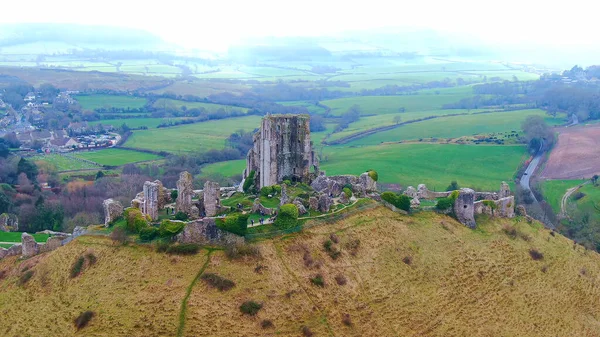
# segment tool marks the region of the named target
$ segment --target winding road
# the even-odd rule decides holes
[[[541,160],[544,153],[542,150],[543,146],[543,141],[538,150],[537,153],[528,166],[520,180],[520,184],[523,189],[529,190],[531,195],[536,202],[538,202],[535,196],[531,191],[530,184],[530,179],[533,174],[537,168]]]
[[[586,182],[571,188],[566,191],[561,200],[561,211],[559,216],[562,218],[566,218],[568,216],[567,211],[567,205],[569,197],[575,192],[579,190],[580,188],[589,183],[590,183],[590,181],[586,181]]]

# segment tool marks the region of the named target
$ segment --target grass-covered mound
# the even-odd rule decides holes
[[[597,283],[600,270],[599,255],[541,227],[516,219],[491,220],[478,218],[478,229],[470,230],[449,217],[431,212],[405,216],[380,207],[358,213],[328,224],[324,221],[302,232],[259,242],[257,254],[228,257],[225,251],[204,249],[195,255],[183,256],[156,252],[149,246],[130,244],[125,246],[113,244],[108,238],[84,236],[57,250],[21,262],[14,257],[0,261],[0,323],[6,336],[34,335],[39,336],[73,335],[76,330],[73,322],[83,311],[95,312],[92,320],[77,333],[86,335],[175,336],[179,330],[182,336],[281,335],[301,335],[308,330],[315,335],[360,336],[592,336],[598,327],[600,288]],[[92,251],[97,261],[74,279],[69,277],[73,261]],[[249,301],[261,306],[252,316],[239,309]],[[236,285],[223,292],[214,286],[229,281]],[[19,286],[19,279],[29,271],[33,272],[29,280]]]

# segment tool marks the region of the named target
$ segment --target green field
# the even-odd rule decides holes
[[[441,109],[444,104],[455,103],[462,99],[473,95],[470,87],[462,87],[467,89],[445,91],[442,89],[439,90],[440,94],[435,94],[435,91],[425,91],[416,95],[386,96],[367,96],[343,98],[323,101],[321,103],[331,108],[331,115],[338,116],[345,112],[354,105],[358,105],[362,115],[398,114],[400,108],[404,108],[406,113]]]
[[[95,162],[102,165],[113,166],[119,166],[130,163],[160,159],[163,158],[154,154],[115,148],[111,148],[109,149],[103,149],[95,151],[73,153],[73,156]]]
[[[147,149],[158,151],[166,151],[172,153],[177,153],[199,151],[203,152],[212,149],[220,149],[225,147],[227,138],[232,133],[238,130],[252,131],[260,126],[261,117],[257,116],[246,116],[219,120],[215,120],[188,125],[166,128],[134,131],[132,136],[130,136],[125,146],[134,148]]]
[[[14,242],[19,243],[21,242],[21,238],[22,232],[0,232],[0,242]],[[50,235],[46,234],[32,234],[32,235],[38,243],[39,242],[46,242]]]
[[[99,108],[111,107],[118,108],[142,108],[146,104],[147,100],[144,98],[130,96],[118,95],[103,95],[77,95],[74,97],[80,104],[83,109],[88,110],[93,110]]]
[[[171,106],[180,109],[184,106],[188,109],[195,108],[203,108],[210,112],[215,112],[222,109],[228,112],[234,110],[245,112],[249,109],[245,108],[233,106],[217,104],[200,102],[190,102],[178,100],[170,99],[159,99],[152,105],[158,109],[165,106]]]
[[[445,189],[452,180],[458,181],[460,185],[483,190],[497,190],[503,180],[512,184],[513,176],[521,163],[526,159],[527,153],[524,146],[457,145],[427,144],[388,144],[384,145],[358,147],[354,148],[332,147],[326,148],[325,153],[326,160],[321,163],[321,169],[325,170],[328,175],[351,174],[359,174],[369,169],[378,170],[380,182],[400,184],[404,187],[411,185],[416,186],[421,183],[425,183],[430,189],[440,191]]]
[[[201,168],[202,174],[206,175],[213,174],[218,174],[222,175],[226,177],[230,177],[236,175],[241,175],[245,168],[246,164],[246,160],[242,159],[240,160],[235,160],[215,163],[206,165]]]
[[[37,161],[42,161],[47,162],[55,166],[57,171],[62,171],[77,170],[97,168],[99,166],[85,162],[74,159],[63,155],[51,153],[52,154],[42,154],[31,157],[32,160]]]
[[[347,144],[354,145],[373,145],[385,142],[393,142],[409,140],[416,140],[424,138],[456,138],[456,137],[503,132],[520,131],[522,122],[530,115],[538,115],[546,117],[546,121],[551,125],[561,124],[563,120],[559,118],[554,118],[548,117],[543,110],[520,110],[505,112],[500,112],[472,115],[456,116],[434,119],[400,126],[397,128],[373,134],[353,141]]]
[[[584,180],[546,180],[541,184],[542,192],[546,201],[551,205],[554,212],[558,214],[560,211],[560,206],[563,195],[566,193],[567,189],[574,187],[584,182]]]
[[[401,184],[404,188],[410,185],[416,186],[421,183],[425,183],[432,190],[444,190],[452,180],[457,180],[461,186],[470,187],[480,190],[497,190],[503,180],[513,186],[513,177],[518,167],[527,157],[525,147],[521,146],[456,145],[428,144],[390,144],[385,145],[350,148],[344,147],[326,148],[324,152],[325,161],[321,162],[321,169],[326,171],[327,175],[350,174],[359,174],[370,168],[377,170],[379,174],[379,182]],[[241,173],[245,167],[245,160],[237,160],[207,165],[202,169],[203,173],[211,173],[218,172],[226,176]]]
[[[131,128],[139,128],[144,126],[150,128],[156,128],[159,124],[166,123],[170,121],[174,121],[186,119],[187,118],[128,118],[124,119],[111,119],[89,122],[90,125],[95,125],[99,124],[106,125],[111,125],[116,128],[117,128],[124,124]]]
[[[561,210],[561,204],[562,198],[568,189],[575,187],[587,181],[588,180],[546,180],[541,185],[544,198],[552,207],[553,211],[558,214]],[[575,201],[572,194],[568,202],[570,206],[575,205],[577,209],[582,210],[590,211],[593,213],[598,213],[598,217],[600,217],[600,211],[596,211],[594,205],[600,206],[600,187],[596,187],[589,183],[578,190],[586,195],[582,198]]]

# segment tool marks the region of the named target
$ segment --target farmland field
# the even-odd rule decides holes
[[[552,207],[553,211],[556,213],[560,213],[561,201],[563,196],[567,190],[580,184],[584,182],[584,180],[545,180],[541,185],[544,198]]]
[[[261,117],[257,116],[244,116],[246,117],[231,118],[219,120],[215,120],[188,125],[179,126],[167,128],[134,131],[132,135],[124,145],[128,147],[175,153],[199,151],[203,152],[212,149],[220,149],[225,147],[227,138],[232,133],[238,130],[252,131],[260,126]]]
[[[159,124],[166,123],[172,121],[183,120],[187,118],[125,118],[121,119],[110,119],[94,121],[89,123],[89,125],[95,125],[99,124],[106,125],[111,125],[117,128],[124,124],[125,124],[130,128],[139,128],[145,126],[149,128],[156,128]]]
[[[61,171],[76,170],[97,168],[99,166],[85,162],[74,159],[64,155],[56,154],[50,153],[52,154],[42,154],[31,157],[32,160],[37,161],[42,161],[47,162],[55,166],[57,171]]]
[[[587,127],[574,127],[558,129],[559,134],[557,143],[552,151],[542,174],[543,177],[551,179],[575,179],[590,178],[596,174],[600,174],[600,125],[594,125]]]
[[[76,95],[74,98],[80,103],[83,109],[90,110],[107,107],[122,108],[142,108],[146,104],[147,100],[144,98],[130,96],[118,95]]]
[[[225,111],[229,111],[236,110],[245,112],[249,109],[240,107],[225,105],[209,103],[199,102],[190,102],[178,100],[170,99],[159,99],[152,105],[158,109],[166,105],[172,105],[178,108],[184,106],[188,109],[195,108],[203,108],[210,112],[214,112],[220,109],[224,109]]]
[[[485,114],[457,116],[434,119],[401,126],[394,129],[373,134],[353,141],[347,144],[356,145],[370,145],[379,144],[385,142],[393,142],[409,140],[417,140],[423,138],[451,138],[479,134],[483,134],[512,131],[519,131],[521,128],[521,124],[529,115],[535,115],[546,116],[545,112],[541,110],[518,110],[514,111],[489,113]],[[563,123],[562,119],[546,117],[546,121],[551,125]]]
[[[400,184],[404,187],[411,185],[416,186],[421,183],[425,183],[431,190],[444,190],[452,180],[457,180],[460,185],[485,190],[497,190],[501,182],[505,181],[512,185],[512,179],[517,169],[527,156],[525,146],[452,145],[448,144],[388,144],[384,145],[351,148],[333,147],[326,148],[324,152],[327,159],[321,163],[321,167],[328,175],[349,174],[359,174],[369,169],[378,170],[380,182]]]
[[[111,148],[109,149],[103,149],[95,151],[83,152],[79,152],[73,155],[73,156],[95,162],[102,165],[115,166],[119,166],[130,163],[153,160],[163,158],[154,154],[115,148]]]
[[[245,168],[246,164],[246,160],[240,159],[241,160],[236,160],[220,162],[207,165],[201,168],[202,174],[220,174],[226,177],[229,177],[240,174],[241,175]]]
[[[371,168],[377,170],[379,174],[379,182],[401,184],[405,188],[410,185],[416,186],[421,183],[425,183],[431,190],[444,190],[452,180],[457,180],[461,186],[476,188],[480,190],[497,190],[503,180],[514,186],[512,181],[517,168],[528,157],[524,146],[453,145],[449,144],[387,144],[389,145],[369,146],[356,148],[338,147],[325,148],[324,153],[325,160],[321,162],[321,169],[326,171],[327,175],[350,174],[359,174]],[[245,166],[245,159],[207,165],[201,169],[203,173],[220,173],[226,176],[241,174]]]
[[[445,104],[454,103],[462,99],[474,95],[466,91],[452,91],[445,95],[441,89],[439,95],[429,91],[415,95],[387,96],[368,96],[344,98],[322,101],[321,103],[331,108],[331,115],[338,116],[345,112],[353,105],[358,105],[361,110],[361,115],[386,114],[394,114],[399,113],[399,108],[404,108],[406,113],[421,111],[438,110]]]

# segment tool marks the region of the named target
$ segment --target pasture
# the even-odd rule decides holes
[[[568,189],[575,187],[584,182],[584,180],[546,180],[541,183],[541,187],[544,198],[546,202],[551,205],[554,212],[558,214],[561,210],[561,202],[562,198]]]
[[[78,152],[72,155],[75,157],[95,162],[101,165],[112,166],[119,166],[130,163],[161,159],[162,157],[149,153],[128,150],[116,148],[108,148],[110,149],[105,149],[83,152]]]
[[[32,160],[37,161],[41,161],[46,162],[52,165],[58,172],[76,170],[80,170],[97,168],[99,166],[93,164],[82,161],[77,160],[68,156],[63,155],[54,153],[48,154],[41,154],[31,157]]]
[[[168,99],[158,99],[152,106],[158,109],[165,107],[173,106],[179,109],[185,106],[187,109],[196,108],[200,109],[201,108],[205,109],[209,112],[215,112],[222,109],[228,112],[234,110],[245,112],[249,109],[245,108],[233,106],[217,104],[200,102],[189,102],[180,100]]]
[[[321,167],[328,175],[351,174],[359,174],[369,169],[375,169],[379,174],[379,182],[400,184],[405,188],[410,185],[415,186],[424,182],[430,189],[440,191],[445,189],[451,181],[456,180],[461,186],[475,188],[479,190],[497,190],[501,182],[505,181],[512,185],[514,175],[519,166],[528,157],[524,146],[457,145],[445,144],[384,144],[386,145],[355,147],[329,147],[325,149]]]
[[[147,101],[145,98],[121,95],[107,95],[100,94],[96,95],[79,95],[73,96],[80,104],[83,109],[88,110],[92,110],[100,108],[120,108],[125,109],[127,108],[136,109],[144,107]]]
[[[394,142],[410,140],[416,140],[428,138],[453,138],[478,134],[484,134],[515,131],[520,131],[522,122],[530,115],[535,115],[544,116],[546,120],[550,125],[554,125],[562,123],[563,119],[547,117],[544,111],[536,109],[534,110],[521,110],[470,115],[452,116],[428,120],[400,126],[393,129],[377,133],[352,141],[347,144],[354,145],[373,145],[388,142]]]
[[[125,124],[130,128],[138,128],[142,127],[155,128],[159,125],[165,123],[173,121],[183,120],[187,118],[124,118],[122,119],[108,119],[95,121],[87,123],[90,125],[95,125],[99,124],[106,125],[111,125],[117,128],[124,124]]]
[[[226,139],[232,133],[238,130],[252,131],[260,126],[261,117],[257,116],[247,116],[241,117],[210,121],[180,126],[166,128],[134,131],[125,144],[128,147],[175,153],[196,152],[203,152],[213,149],[223,149],[226,145]]]
[[[404,113],[437,110],[441,109],[443,105],[457,102],[462,99],[473,96],[471,87],[465,87],[465,89],[457,90],[450,90],[446,92],[442,89],[436,91],[440,94],[428,90],[415,95],[385,96],[364,96],[343,98],[323,101],[321,103],[331,108],[331,115],[338,116],[345,112],[354,105],[359,105],[361,115],[398,114],[404,107]]]
[[[226,177],[231,177],[237,175],[241,175],[244,170],[246,166],[246,159],[239,159],[241,160],[236,160],[220,162],[215,163],[206,165],[201,168],[202,175],[207,175],[218,174],[222,175]]]

